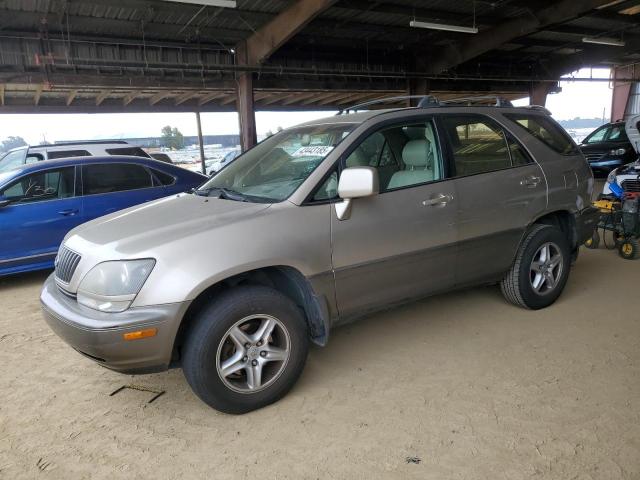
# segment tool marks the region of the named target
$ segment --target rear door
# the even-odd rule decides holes
[[[335,278],[337,303],[341,321],[395,303],[451,288],[454,284],[456,245],[456,208],[457,196],[454,183],[446,177],[440,148],[433,122],[428,119],[389,127],[374,133],[364,140],[343,160],[346,166],[366,165],[384,169],[381,173],[380,194],[354,200],[350,218],[340,221],[333,210],[331,220],[333,265]],[[336,180],[331,176],[327,181],[331,188],[321,188],[319,192],[335,190]],[[394,171],[389,172],[389,165],[395,165]]]
[[[9,205],[0,208],[0,268],[19,266],[26,264],[52,262],[61,242],[67,232],[82,222],[81,199],[75,195],[76,166],[69,166],[47,170],[29,174],[13,182],[0,192],[0,197],[13,201]]]
[[[162,197],[165,193],[165,187],[159,185],[145,166],[132,163],[108,163],[99,164],[82,164],[82,181],[84,222],[89,220],[126,208]]]
[[[446,134],[448,151],[458,194],[457,210],[458,220],[458,252],[456,266],[457,283],[461,285],[470,284],[501,275],[510,267],[520,240],[529,223],[546,209],[546,180],[540,167],[513,136],[488,116],[475,115],[442,115],[439,119]]]

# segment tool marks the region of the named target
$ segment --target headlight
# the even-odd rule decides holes
[[[609,155],[617,156],[621,156],[625,154],[627,149],[621,148],[617,149],[614,149],[610,150]]]
[[[607,178],[607,182],[611,184],[616,183],[617,169],[613,169],[609,174]]]
[[[77,298],[78,303],[99,311],[115,313],[124,311],[129,307],[151,272],[155,264],[155,259],[140,259],[142,260],[109,261],[98,264],[85,276],[78,287]]]

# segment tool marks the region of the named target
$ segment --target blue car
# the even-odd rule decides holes
[[[0,173],[0,275],[4,275],[43,269],[52,268],[58,248],[66,233],[78,225],[100,216],[132,206],[191,189],[203,183],[208,177],[159,161],[140,157],[118,156],[100,157],[79,157],[33,163]]]

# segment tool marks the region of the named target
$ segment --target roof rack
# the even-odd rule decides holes
[[[509,107],[513,107],[511,101],[502,97],[490,95],[491,96],[478,96],[458,98],[446,100],[439,102],[446,105],[451,104],[463,104],[469,106],[479,105],[484,106]]]
[[[365,107],[386,103],[401,101],[401,100],[420,99],[417,106],[418,108],[422,108],[430,106],[436,106],[440,104],[437,98],[431,95],[408,95],[404,96],[385,97],[372,100],[340,109],[337,114],[338,115],[354,112]]]
[[[416,99],[420,99],[416,108],[423,108],[438,107],[450,105],[483,106],[508,107],[513,107],[511,101],[499,96],[480,96],[466,97],[440,101],[435,96],[429,95],[409,95],[405,96],[399,96],[379,98],[341,109],[337,114],[338,115],[354,112],[365,107],[404,100]]]
[[[114,140],[110,140],[90,140],[80,141],[82,140],[74,141],[57,141],[52,144],[33,145],[34,147],[51,146],[70,146],[74,145],[95,144],[128,144],[128,142],[124,140],[118,139]]]
[[[518,108],[524,108],[532,110],[540,111],[548,115],[551,115],[551,113],[548,109],[543,106],[539,105],[527,105]]]

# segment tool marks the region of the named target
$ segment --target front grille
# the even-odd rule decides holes
[[[60,248],[55,264],[55,273],[57,278],[64,283],[68,284],[70,281],[81,259],[80,255],[64,246]]]
[[[637,180],[624,180],[621,185],[624,191],[627,192],[640,192],[640,179],[635,179]]]
[[[584,155],[587,161],[591,162],[596,161],[601,159],[604,155],[603,153],[592,153],[590,154],[586,154]]]

